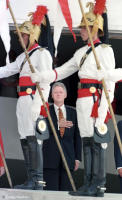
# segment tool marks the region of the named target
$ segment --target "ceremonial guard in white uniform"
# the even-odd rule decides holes
[[[104,196],[105,185],[106,181],[105,166],[105,151],[107,147],[107,143],[109,140],[108,136],[103,139],[95,138],[96,132],[100,133],[100,138],[108,134],[107,129],[105,123],[109,119],[110,115],[108,109],[108,104],[102,87],[102,83],[97,79],[97,68],[94,56],[89,42],[88,35],[85,25],[84,19],[83,18],[80,25],[81,31],[81,36],[83,41],[88,41],[88,44],[76,51],[73,57],[67,62],[50,73],[50,77],[47,81],[46,76],[47,72],[41,73],[43,74],[37,73],[31,75],[33,82],[37,81],[42,80],[46,83],[48,81],[53,82],[56,76],[56,81],[63,79],[69,76],[78,71],[78,75],[80,80],[78,88],[78,96],[76,104],[76,107],[78,119],[78,125],[80,130],[80,134],[83,139],[84,165],[85,170],[84,179],[84,185],[76,192],[71,194],[77,195],[100,196]],[[90,2],[90,8],[89,12],[85,14],[87,19],[90,31],[92,35],[93,42],[95,46],[96,55],[100,63],[101,68],[104,69],[110,70],[115,68],[115,63],[114,54],[112,49],[110,45],[102,44],[99,39],[99,33],[103,33],[103,19],[101,15],[97,15],[93,13],[93,6]],[[115,83],[111,81],[106,81],[107,90],[109,94],[110,100],[112,103]]]
[[[39,190],[43,188],[43,171],[40,165],[40,150],[38,144],[37,138],[35,136],[35,122],[40,115],[45,115],[44,110],[42,106],[43,104],[39,96],[39,94],[36,88],[36,84],[31,82],[30,73],[30,68],[28,62],[25,57],[25,53],[23,53],[16,58],[15,62],[5,65],[7,66],[0,67],[0,78],[7,77],[19,73],[19,78],[18,93],[19,97],[18,99],[16,112],[17,116],[18,124],[18,128],[19,134],[26,165],[28,176],[28,181],[21,185],[15,186],[15,188],[26,189],[32,189]],[[47,8],[44,6],[38,6],[36,12],[32,14],[32,17],[30,21],[25,21],[19,28],[29,55],[31,63],[35,71],[37,70],[41,73],[43,71],[52,69],[52,58],[48,50],[40,47],[37,42],[41,31],[40,27],[43,22],[46,26],[45,21],[45,17],[44,17],[47,12]],[[47,83],[40,82],[40,86],[42,90],[45,101],[48,101],[48,99],[50,88],[49,84]]]

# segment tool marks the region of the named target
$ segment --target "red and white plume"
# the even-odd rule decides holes
[[[95,14],[99,14],[102,15],[105,9],[106,0],[95,0],[94,12]]]
[[[40,26],[43,20],[45,15],[46,15],[48,10],[46,6],[37,6],[37,8],[35,12],[33,13],[32,20],[32,24],[36,24],[36,25]]]
[[[7,4],[8,0],[0,0],[0,35],[5,47],[6,53],[7,51],[6,63],[9,63],[9,54],[8,56],[10,49],[10,39],[9,28],[7,13]]]

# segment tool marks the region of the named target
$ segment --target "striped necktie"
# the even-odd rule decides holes
[[[60,111],[58,113],[59,117],[59,121],[62,119],[64,119],[63,113],[61,109],[62,108],[57,109]],[[64,127],[59,127],[60,131],[60,136],[63,137],[65,129]]]

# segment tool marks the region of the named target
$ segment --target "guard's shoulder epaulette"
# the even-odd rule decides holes
[[[102,43],[101,45],[103,48],[110,47],[112,46],[109,44]]]

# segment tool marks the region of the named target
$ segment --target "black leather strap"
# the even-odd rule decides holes
[[[80,83],[79,84],[78,83],[79,89],[83,89],[87,88],[94,87],[97,89],[102,89],[103,88],[102,84],[92,83]]]
[[[31,91],[36,91],[36,85],[32,86],[17,86],[17,92],[27,92],[25,91],[29,88],[33,90]]]
[[[25,58],[20,67],[20,73],[22,71],[23,67],[27,60],[26,58]],[[40,47],[38,47],[34,49],[30,52],[28,54],[29,58],[37,49],[40,49]]]
[[[85,54],[81,59],[79,67],[81,68],[81,67],[85,61],[87,57],[90,53],[92,51],[92,47],[90,47],[86,52]],[[100,42],[95,44],[94,43],[94,47],[96,47],[100,45],[102,43]]]

